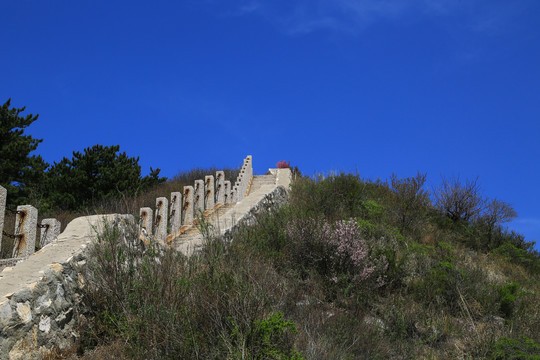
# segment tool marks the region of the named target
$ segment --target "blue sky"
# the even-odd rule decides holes
[[[0,0],[0,32],[2,39],[0,102],[12,98],[13,107],[27,106],[27,111],[41,115],[28,131],[44,141],[37,150],[49,163],[94,144],[118,145],[131,156],[139,156],[144,170],[159,167],[166,176],[197,166],[237,166],[245,155],[253,154],[256,173],[262,174],[280,160],[289,160],[307,174],[332,170],[357,171],[364,177],[385,179],[394,172],[399,176],[413,176],[417,170],[428,173],[429,184],[436,185],[442,175],[478,176],[485,195],[512,203],[520,217],[510,225],[531,240],[540,239],[540,1],[508,0],[292,0],[82,1]]]

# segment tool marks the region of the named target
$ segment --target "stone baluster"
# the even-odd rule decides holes
[[[181,227],[181,216],[182,200],[182,196],[181,192],[172,192],[171,195],[170,218],[170,233],[175,234],[179,232]]]
[[[30,205],[17,206],[17,212],[15,226],[15,235],[16,237],[13,252],[13,258],[17,258],[26,257],[34,253],[36,240],[38,212],[36,208]]]
[[[216,205],[219,204],[224,204],[225,202],[225,197],[224,180],[225,176],[224,171],[217,171],[216,174],[216,183],[215,187],[216,191],[215,197]]]
[[[247,192],[249,189],[253,175],[252,158],[251,154],[250,156],[249,154],[246,159],[247,160],[246,165],[246,177],[245,181],[246,181],[244,193],[245,196],[247,196]]]
[[[204,211],[204,181],[202,180],[195,180],[194,185],[194,216],[197,217],[201,216]]]
[[[151,208],[149,207],[144,207],[140,209],[140,222],[141,232],[146,232],[145,236],[149,236],[153,235],[153,213]]]
[[[42,248],[56,239],[60,233],[61,225],[60,221],[56,219],[52,218],[42,219],[41,223],[40,246]]]
[[[210,175],[206,175],[208,176],[205,176],[205,188],[204,207],[205,211],[212,210],[213,210],[215,205],[214,188],[214,176]]]
[[[224,202],[225,204],[233,202],[231,196],[231,182],[228,180],[227,180],[223,182]]]
[[[4,225],[4,221],[5,211],[6,205],[7,191],[4,187],[0,186],[0,251],[1,249],[1,243]]]
[[[193,201],[194,203],[194,188],[191,186],[185,186],[182,199],[183,203],[182,210],[182,215],[183,219],[182,221],[182,225],[187,225],[192,224],[194,218],[193,214],[194,210]]]
[[[167,235],[168,206],[168,199],[165,197],[160,197],[156,199],[155,224],[155,236],[158,241],[165,242]]]

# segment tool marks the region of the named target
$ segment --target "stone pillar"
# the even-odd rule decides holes
[[[4,187],[0,186],[0,251],[1,249],[1,243],[4,225],[4,221],[5,211],[6,205],[7,191]]]
[[[215,193],[216,191],[215,198],[216,204],[224,204],[225,202],[225,195],[224,182],[225,176],[224,171],[218,171],[216,172],[216,176]]]
[[[244,196],[247,196],[247,192],[249,188],[253,175],[252,160],[252,156],[250,155],[249,154],[246,158],[246,176],[245,183]]]
[[[155,224],[155,236],[158,241],[165,242],[167,235],[168,210],[168,199],[165,197],[160,197],[156,199]]]
[[[43,219],[41,223],[40,246],[42,248],[56,239],[60,233],[61,225],[60,221],[53,218],[49,218],[47,219]]]
[[[242,185],[244,174],[244,168],[242,167],[233,188],[234,193],[233,196],[233,200],[234,202],[238,202],[242,200]]]
[[[206,176],[205,177],[205,190],[204,205],[204,209],[207,210],[213,210],[214,208],[215,203],[214,182],[214,176],[210,175]]]
[[[182,200],[182,196],[181,192],[172,192],[171,195],[170,218],[170,233],[175,234],[179,232],[181,227],[181,216]]]
[[[202,180],[195,180],[194,191],[194,216],[196,217],[201,216],[204,211],[204,181]]]
[[[37,226],[37,221],[38,213],[37,209],[30,205],[17,206],[17,211],[15,227],[15,233],[16,237],[12,257],[17,258],[26,257],[34,253],[36,240]]]
[[[140,224],[141,232],[144,228],[147,236],[151,236],[153,233],[153,213],[151,208],[149,207],[144,207],[140,209]]]
[[[193,221],[193,214],[194,208],[193,204],[194,200],[194,188],[191,186],[184,186],[184,189],[182,201],[183,205],[182,206],[182,225],[190,225]]]
[[[233,202],[231,196],[231,182],[228,180],[227,180],[223,182],[224,192],[224,203],[231,203]]]

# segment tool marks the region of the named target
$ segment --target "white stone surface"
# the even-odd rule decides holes
[[[213,210],[214,208],[215,203],[214,190],[214,176],[210,175],[206,176],[205,177],[204,206],[204,210]]]
[[[180,230],[181,224],[181,216],[182,200],[182,196],[181,192],[171,192],[170,215],[170,234],[176,234]]]
[[[224,185],[225,179],[225,175],[224,171],[218,171],[216,172],[215,187],[215,200],[216,204],[224,204],[225,202],[225,190]]]
[[[204,181],[202,180],[195,180],[194,185],[194,217],[196,218],[200,216],[201,216],[204,211]]]
[[[35,252],[35,248],[37,228],[37,222],[38,212],[36,208],[30,205],[17,206],[17,211],[14,234],[18,235],[15,241],[12,258],[26,257]]]
[[[194,188],[191,186],[184,186],[183,196],[182,217],[182,225],[188,225],[192,223],[194,218],[194,213],[193,215],[194,209]]]
[[[156,199],[155,224],[155,236],[158,241],[164,242],[167,236],[168,212],[168,199],[165,197],[160,197]]]
[[[224,202],[225,204],[234,202],[232,201],[231,192],[231,181],[227,180],[225,181],[224,182]]]
[[[153,235],[153,213],[151,208],[149,207],[144,207],[140,209],[140,224],[141,230],[145,230],[148,236],[149,235]]]
[[[48,244],[52,242],[59,236],[61,228],[61,222],[53,218],[49,218],[47,219],[43,219],[41,223],[42,227],[40,237],[40,247],[42,248]]]
[[[0,186],[0,251],[1,249],[1,243],[2,235],[4,227],[5,210],[6,206],[7,191],[4,187]]]

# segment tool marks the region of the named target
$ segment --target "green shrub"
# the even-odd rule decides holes
[[[291,339],[288,335],[298,333],[294,323],[295,322],[283,320],[283,313],[279,312],[268,317],[267,319],[255,321],[254,328],[250,334],[248,343],[252,351],[250,358],[254,359],[269,360],[273,359],[280,360],[302,360],[303,358],[298,352],[293,350]]]
[[[494,250],[492,252],[503,257],[507,261],[523,265],[527,267],[532,268],[535,270],[540,270],[540,259],[537,258],[528,253],[526,250],[515,246],[511,242],[506,242]]]
[[[533,340],[524,336],[522,336],[516,339],[504,337],[495,343],[491,358],[495,360],[540,360],[540,345]]]
[[[515,301],[518,295],[519,295],[518,291],[520,287],[519,283],[512,282],[502,286],[499,290],[500,302],[500,311],[507,317],[511,317],[513,313],[514,309]]]
[[[412,290],[418,299],[419,300],[429,303],[434,302],[452,309],[459,309],[459,293],[458,289],[465,279],[464,273],[456,268],[453,263],[446,261],[441,261],[436,264]]]

